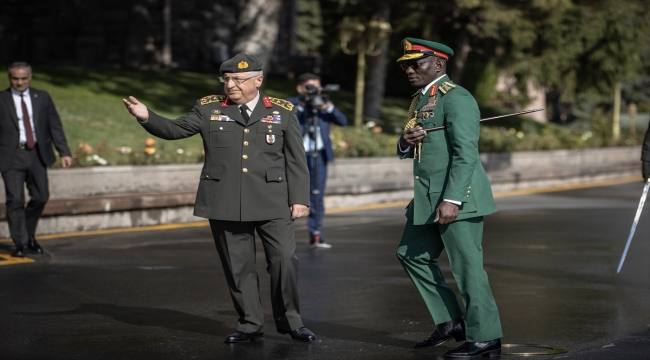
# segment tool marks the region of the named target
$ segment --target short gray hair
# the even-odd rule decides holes
[[[9,65],[8,69],[9,73],[13,68],[24,67],[28,68],[31,75],[32,71],[32,68],[30,64],[26,62],[15,62],[10,65]]]

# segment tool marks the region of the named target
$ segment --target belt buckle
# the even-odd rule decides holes
[[[19,143],[19,149],[24,150],[26,149],[26,143]]]

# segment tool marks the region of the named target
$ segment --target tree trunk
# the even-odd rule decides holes
[[[385,40],[381,45],[382,52],[379,55],[368,57],[368,71],[365,83],[364,96],[364,109],[363,113],[364,117],[375,119],[375,121],[380,118],[381,110],[385,91],[386,71],[387,59],[389,47],[389,41]],[[390,6],[389,1],[384,0],[379,3],[378,7],[373,16],[382,19],[386,21],[390,21]]]
[[[448,73],[450,78],[456,83],[461,84],[465,66],[466,65],[468,56],[472,49],[469,43],[470,39],[466,29],[461,29],[458,37],[457,48],[453,57],[452,56],[453,66]]]
[[[172,52],[171,48],[172,44],[171,33],[172,35],[171,4],[172,0],[165,0],[164,4],[163,13],[164,35],[164,42],[162,52],[162,62],[164,67],[168,69],[172,67]]]
[[[279,11],[282,0],[246,0],[243,5],[241,14],[238,19],[237,34],[233,49],[233,55],[242,52],[257,56],[266,64],[270,57],[273,49],[277,40],[279,27]]]

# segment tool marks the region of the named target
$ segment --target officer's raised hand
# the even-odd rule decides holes
[[[126,99],[122,99],[128,111],[135,117],[139,120],[145,122],[148,120],[149,114],[147,107],[136,99],[135,97],[129,96],[130,101]]]
[[[417,127],[405,130],[402,134],[400,138],[400,146],[405,149],[412,145],[415,145],[421,141],[428,134],[419,125]]]

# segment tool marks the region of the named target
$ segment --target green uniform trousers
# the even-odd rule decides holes
[[[483,224],[483,216],[456,221],[448,225],[429,224],[416,226],[408,219],[396,255],[422,296],[436,324],[442,323],[465,316],[466,340],[470,342],[479,342],[493,340],[503,336],[497,307],[490,288],[487,275],[483,268],[482,244]],[[443,249],[446,249],[453,274],[465,306],[466,312],[464,312],[453,291],[444,279],[437,261]]]
[[[246,222],[210,220],[210,225],[235,308],[239,316],[237,330],[249,333],[263,332],[264,316],[259,291],[259,281],[256,266],[256,251],[254,231],[259,235],[265,251],[267,270],[271,277],[271,293],[273,314],[277,330],[292,331],[303,326],[299,312],[299,304],[297,284],[298,274],[298,260],[295,254],[295,230],[293,221],[287,218],[264,221]]]

